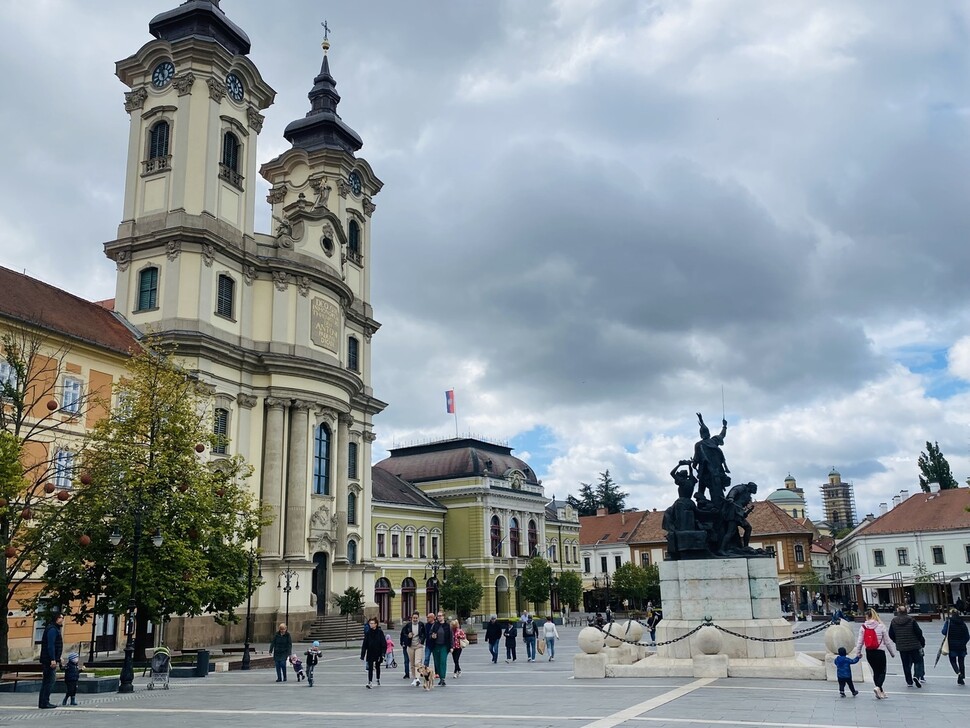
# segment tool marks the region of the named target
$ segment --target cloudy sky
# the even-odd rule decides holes
[[[736,481],[756,480],[765,495],[791,473],[808,492],[810,515],[820,517],[818,489],[832,465],[855,484],[861,515],[903,489],[918,489],[916,459],[926,440],[938,440],[961,483],[970,473],[970,17],[966,2],[526,0],[222,1],[222,9],[252,37],[252,59],[278,93],[259,140],[261,162],[286,149],[281,129],[308,109],[306,96],[320,62],[321,19],[332,27],[331,67],[343,97],[339,113],[365,139],[362,153],[385,183],[373,221],[373,292],[380,332],[374,337],[375,393],[391,405],[376,421],[378,458],[394,445],[454,435],[456,422],[445,412],[444,391],[456,389],[460,430],[510,442],[543,478],[547,494],[561,497],[608,468],[638,508],[665,508],[674,495],[668,472],[697,439],[696,410],[716,424],[724,401],[729,428],[725,452]],[[94,300],[113,296],[114,271],[101,250],[120,222],[128,122],[113,65],[149,40],[148,20],[178,0],[41,0],[0,5],[0,153],[0,263]],[[267,207],[256,228],[269,231]]]

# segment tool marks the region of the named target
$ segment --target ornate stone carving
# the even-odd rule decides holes
[[[364,197],[362,204],[363,212],[367,217],[371,217],[373,213],[376,209],[376,204],[373,203],[369,197]]]
[[[292,401],[292,405],[294,409],[303,410],[308,410],[312,407],[314,403],[308,400],[297,399]]]
[[[326,235],[322,235],[320,239],[320,244],[327,257],[332,257],[335,251],[334,242],[332,237]]]
[[[327,209],[327,206],[332,187],[326,183],[326,177],[321,176],[309,179],[309,182],[311,187],[317,196],[314,204],[314,208],[322,208]]]
[[[210,99],[220,103],[225,96],[226,90],[225,82],[214,77],[209,77],[206,81],[208,88]]]
[[[286,272],[280,271],[274,271],[273,276],[274,284],[277,290],[284,293],[287,289],[289,281],[289,276]]]
[[[251,106],[247,108],[247,118],[248,124],[258,135],[261,131],[265,117],[257,111],[254,107]]]
[[[338,179],[337,182],[338,193],[341,197],[346,198],[351,190],[350,185],[343,179]]]
[[[242,393],[238,395],[236,400],[240,407],[251,409],[256,405],[257,401],[257,397],[252,395]]]
[[[274,409],[283,408],[289,405],[289,400],[282,399],[273,397],[266,397],[264,400],[264,406],[268,409]]]
[[[183,96],[191,93],[192,87],[195,81],[195,76],[191,71],[173,78],[173,86],[177,91],[179,96]]]
[[[308,297],[311,280],[306,276],[301,276],[298,281],[299,294],[304,297]]]
[[[176,261],[181,252],[181,242],[177,241],[169,241],[166,246],[166,252],[167,258],[171,261]]]
[[[285,217],[280,217],[272,215],[273,220],[277,222],[277,226],[275,232],[275,236],[280,247],[288,248],[292,248],[294,240],[292,223]]]
[[[135,110],[143,108],[144,104],[148,97],[148,93],[146,89],[142,87],[125,93],[125,100],[124,109],[129,113]]]
[[[348,413],[340,413],[338,416],[338,422],[342,425],[346,425],[348,428],[354,424],[354,419],[352,415]]]
[[[331,426],[336,424],[337,420],[337,412],[329,407],[323,407],[320,411],[320,417],[328,422]]]
[[[122,250],[115,255],[115,259],[117,270],[123,272],[127,270],[131,261],[131,255],[130,251]]]
[[[282,202],[284,199],[286,194],[287,188],[285,184],[281,184],[273,187],[270,189],[266,199],[269,204],[276,204]]]
[[[364,336],[367,342],[371,342],[372,336],[377,331],[377,327],[367,323],[364,327]]]
[[[255,267],[251,265],[246,265],[243,269],[243,273],[244,279],[247,285],[252,285],[254,279],[256,278],[257,274]]]
[[[202,256],[203,262],[206,267],[211,267],[212,263],[213,263],[215,251],[213,246],[210,244],[202,244]]]
[[[215,395],[216,391],[216,386],[213,384],[205,382],[197,382],[196,387],[197,393],[204,396],[211,396]]]
[[[373,443],[377,439],[377,435],[374,433],[369,431],[365,431],[362,436],[365,441],[369,443]]]

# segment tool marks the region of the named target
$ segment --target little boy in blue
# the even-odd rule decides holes
[[[847,657],[847,653],[845,647],[839,647],[838,654],[834,661],[836,667],[840,693],[841,697],[846,697],[845,690],[847,685],[854,698],[858,694],[858,692],[855,688],[852,680],[851,665],[858,663],[861,657],[861,653],[854,658]]]

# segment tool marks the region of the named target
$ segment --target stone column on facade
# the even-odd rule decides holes
[[[364,546],[370,549],[373,541],[372,518],[372,488],[370,463],[372,455],[372,444],[376,439],[376,435],[372,432],[365,430],[363,434],[363,442],[362,453],[358,454],[363,468],[361,475],[362,490],[358,496],[358,526],[361,536],[361,548],[359,552],[363,553]]]
[[[295,400],[293,404],[288,452],[285,536],[285,558],[304,557],[307,544],[307,516],[306,512],[309,423],[309,410],[312,403],[302,400]]]
[[[337,472],[334,480],[335,486],[335,508],[337,519],[337,537],[336,560],[345,561],[347,557],[348,513],[348,492],[349,482],[348,471],[349,429],[354,420],[352,416],[341,412],[338,416],[337,449]]]
[[[266,557],[278,557],[280,553],[280,541],[282,518],[282,460],[285,408],[288,401],[267,397],[264,401],[266,427],[265,431],[262,476],[262,503],[269,508],[269,522],[263,529],[261,537],[261,547]]]

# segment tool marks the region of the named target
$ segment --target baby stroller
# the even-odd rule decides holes
[[[171,667],[171,654],[167,647],[158,647],[151,659],[150,666],[151,675],[147,687],[150,690],[154,689],[156,682],[161,685],[165,690],[169,690],[169,682]]]

